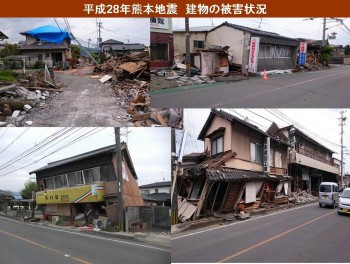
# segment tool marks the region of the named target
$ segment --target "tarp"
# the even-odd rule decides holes
[[[42,41],[50,42],[55,43],[62,44],[64,39],[69,38],[67,39],[71,39],[71,37],[69,33],[54,26],[48,25],[46,26],[42,26],[25,32],[25,33]]]

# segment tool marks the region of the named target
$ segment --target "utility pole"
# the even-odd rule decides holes
[[[177,193],[177,173],[178,167],[177,163],[176,146],[175,134],[175,130],[173,127],[171,130],[171,156],[172,154],[171,161],[171,168],[172,172],[171,176],[172,184],[171,193],[172,197],[171,206],[171,224],[173,225],[178,223],[178,214]]]
[[[191,76],[191,72],[190,55],[190,46],[189,23],[189,18],[187,17],[185,17],[185,25],[186,37],[185,41],[186,49],[186,57],[185,61],[186,67],[186,76],[189,77]]]
[[[91,38],[89,38],[88,41],[88,49],[90,49],[90,44]]]
[[[326,44],[326,17],[324,17],[323,20],[323,35],[322,42],[322,46],[323,48]]]
[[[102,23],[100,20],[99,22],[97,22],[98,32],[98,36],[97,43],[99,47],[101,42],[102,42],[101,33]]]
[[[340,111],[341,117],[340,117],[341,135],[341,164],[340,168],[341,180],[341,186],[343,186],[343,179],[344,171],[343,173],[344,168],[343,164],[344,160],[344,150],[345,146],[343,144],[343,133],[344,135],[343,127],[345,126],[345,122],[347,118],[345,117],[344,116],[345,111],[343,110]]]
[[[118,193],[118,221],[119,231],[124,231],[124,202],[123,185],[122,164],[121,141],[120,143],[120,127],[115,127],[116,154],[117,166],[117,173]]]

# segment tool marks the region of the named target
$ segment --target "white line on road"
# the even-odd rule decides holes
[[[67,233],[77,235],[94,238],[104,240],[111,241],[124,244],[142,247],[145,248],[158,250],[162,251],[171,252],[171,250],[169,249],[165,249],[149,246],[136,243],[128,242],[115,239],[108,238],[91,235],[78,233],[78,232],[69,231],[65,230],[52,228],[44,226],[40,226],[35,224],[30,224],[30,226],[46,229],[47,229],[55,231]],[[0,216],[0,218],[6,220],[11,221],[17,223],[24,224],[20,222],[15,220]]]
[[[304,206],[299,206],[299,207],[286,210],[261,216],[257,217],[256,217],[239,222],[231,223],[233,224],[228,224],[224,226],[221,226],[204,230],[188,234],[182,236],[178,236],[171,239],[174,240],[183,238],[196,235],[207,232],[219,229],[228,227],[234,225],[245,223],[250,221],[254,221],[254,220],[263,218],[279,214],[296,210],[303,208],[309,207],[311,206],[315,206],[314,202],[313,204],[308,205]]]

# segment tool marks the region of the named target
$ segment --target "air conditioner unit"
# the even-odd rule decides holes
[[[93,222],[94,227],[97,229],[99,229],[106,228],[107,224],[107,220],[101,219],[94,219]]]

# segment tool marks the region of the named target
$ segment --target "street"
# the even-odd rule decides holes
[[[56,78],[64,84],[63,92],[55,96],[45,108],[33,113],[29,119],[33,121],[33,126],[59,126],[63,127],[76,126],[74,127],[83,126],[125,126],[126,124],[125,118],[126,114],[125,110],[118,106],[118,101],[114,91],[111,87],[101,83],[97,80],[90,79],[90,76],[85,76],[81,77],[77,76],[60,73],[56,73]]]
[[[289,74],[268,76],[269,80],[262,80],[260,76],[255,77],[238,82],[228,83],[216,83],[209,85],[198,85],[182,87],[153,91],[151,94],[151,107],[156,107],[203,108],[230,107],[237,107],[252,108],[256,107],[275,108],[282,107],[329,108],[345,108],[350,107],[350,95],[349,91],[350,75],[350,65],[334,65],[331,69],[319,71]]]
[[[124,240],[79,233],[67,230],[62,230],[31,224],[23,223],[8,218],[0,217],[0,263],[9,264],[34,263],[38,264],[43,263],[57,264],[68,263],[81,263],[85,264],[94,263],[166,263],[170,263],[170,248],[135,242],[128,240]]]
[[[341,262],[349,262],[348,249],[350,242],[350,234],[348,230],[350,217],[338,215],[336,209],[326,208],[319,208],[318,202],[277,212],[269,215],[257,216],[248,220],[237,222],[227,225],[212,227],[208,227],[198,230],[194,230],[172,236],[172,262],[176,263],[191,262],[270,262],[286,262],[290,263],[297,262],[326,262],[330,263]]]

